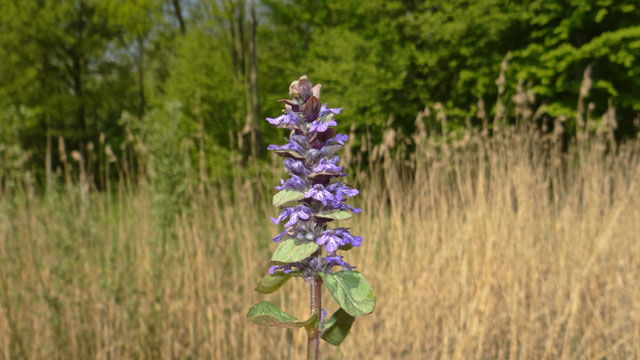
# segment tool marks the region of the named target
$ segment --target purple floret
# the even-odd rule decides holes
[[[328,108],[327,106],[328,104],[324,103],[326,104],[323,104],[320,110],[319,117],[321,117],[326,114],[331,113],[335,115],[339,114],[343,108],[342,107],[338,108]]]
[[[340,246],[350,244],[355,247],[357,247],[361,245],[363,239],[361,237],[352,235],[346,228],[336,228],[334,229],[326,230],[320,235],[316,241],[318,245],[325,245],[325,250],[330,253],[334,253],[338,248]]]
[[[276,225],[278,224],[285,219],[290,215],[294,208],[292,207],[287,207],[277,216],[279,217],[275,218],[271,217],[271,221]]]
[[[354,213],[359,213],[363,210],[359,208],[355,208],[340,201],[334,201],[333,205],[335,206],[332,208],[336,209],[343,210],[343,211],[348,210],[352,211]]]
[[[301,190],[306,188],[307,187],[307,183],[300,177],[294,174],[291,175],[291,176],[286,182],[282,179],[280,180],[281,184],[280,186],[276,186],[275,189],[280,190],[286,189],[297,190]]]
[[[334,230],[336,234],[336,235],[341,236],[345,244],[350,244],[355,247],[359,247],[361,244],[363,240],[361,237],[352,235],[346,228],[336,228]]]
[[[344,270],[351,270],[355,268],[355,267],[350,265],[350,264],[343,260],[343,257],[338,255],[328,255],[326,258],[326,262],[329,267],[337,266],[341,266]]]
[[[285,168],[291,172],[291,173],[299,175],[304,176],[308,175],[310,173],[309,169],[306,168],[303,161],[301,160],[297,160],[289,158],[288,158],[284,160],[284,164]]]
[[[334,199],[333,195],[328,191],[320,184],[316,184],[310,189],[305,193],[305,198],[312,198],[319,201],[326,206],[328,201],[330,201]]]
[[[318,118],[318,119],[314,121],[310,124],[309,131],[312,132],[316,132],[321,133],[327,131],[329,126],[337,126],[337,124],[335,120],[334,119],[330,119],[330,120],[326,122],[322,121],[322,118]]]
[[[285,227],[288,227],[294,225],[299,219],[304,220],[308,220],[309,218],[312,214],[311,210],[307,207],[303,205],[299,205],[293,210],[292,210],[289,216],[289,220],[286,224],[285,222]]]
[[[325,245],[325,250],[330,253],[337,251],[338,247],[345,244],[342,238],[336,235],[333,230],[327,230],[320,235],[317,240],[316,243],[321,246]]]
[[[334,198],[337,201],[343,200],[344,197],[351,197],[355,196],[360,192],[356,189],[352,189],[348,186],[340,182],[329,184],[329,185],[325,188],[335,194]]]
[[[287,274],[293,271],[291,267],[296,267],[302,269],[305,267],[300,263],[290,263],[292,264],[280,265],[275,265],[270,267],[269,270],[269,274],[273,275],[277,270],[283,270],[284,273]]]
[[[349,136],[345,134],[338,134],[333,138],[328,140],[327,143],[328,144],[339,143],[337,144],[344,145],[346,141],[348,141]]]
[[[279,127],[291,128],[295,128],[300,124],[300,120],[296,113],[292,111],[287,111],[286,113],[276,118],[265,118],[268,122]]]
[[[342,167],[337,166],[338,160],[339,162],[339,156],[335,156],[330,160],[326,158],[322,158],[319,162],[313,169],[314,172],[323,172],[321,171],[334,172],[339,173],[342,169]]]
[[[287,236],[288,229],[286,227],[282,232],[272,238],[271,240],[276,243],[280,242],[285,236]]]
[[[287,207],[279,214],[278,218],[271,218],[271,221],[276,225],[288,217],[289,217],[289,221],[283,226],[288,227],[293,225],[300,219],[305,220],[309,219],[309,218],[312,213],[310,209],[304,205],[299,205],[295,207]]]
[[[304,148],[297,143],[293,141],[291,141],[284,145],[268,145],[267,150],[272,151],[292,150],[297,152],[301,155],[305,153],[305,152]]]

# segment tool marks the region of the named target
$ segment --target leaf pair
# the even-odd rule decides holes
[[[246,317],[259,325],[266,326],[273,326],[287,328],[305,328],[309,336],[313,333],[319,321],[316,309],[308,320],[301,321],[289,314],[277,308],[273,303],[266,301],[261,301],[250,308]],[[325,324],[323,331],[322,339],[335,346],[339,346],[347,336],[356,318],[347,313],[342,309],[338,309]]]
[[[356,316],[366,315],[374,311],[375,305],[375,297],[366,279],[361,273],[354,271],[341,271],[331,274],[319,273],[330,294],[340,307],[329,319],[322,328],[322,339],[335,346],[339,346],[349,333]],[[315,310],[309,319],[302,321],[277,308],[274,304],[267,301],[261,301],[250,309],[247,317],[259,325],[268,326],[275,326],[289,328],[298,328],[303,327],[307,330],[308,334],[312,334],[319,324],[318,314]],[[266,294],[274,292],[293,276],[302,276],[299,272],[293,271],[289,273],[278,272],[264,276],[254,290]]]
[[[341,308],[347,313],[352,316],[360,316],[370,314],[375,309],[375,297],[372,290],[365,277],[360,272],[348,270],[349,271],[341,271],[331,274],[320,273],[321,278],[332,297]],[[279,272],[265,275],[256,286],[255,290],[260,293],[267,294],[274,292],[293,276],[302,276],[298,271],[293,271],[289,273]]]

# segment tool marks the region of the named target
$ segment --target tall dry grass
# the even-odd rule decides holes
[[[378,299],[375,313],[359,319],[340,349],[324,344],[321,349],[326,359],[473,359],[604,359],[627,359],[640,357],[640,139],[618,145],[614,140],[615,109],[611,106],[601,119],[592,118],[593,104],[585,105],[591,82],[587,68],[578,101],[575,142],[566,142],[564,119],[544,120],[544,108],[532,111],[533,94],[520,83],[513,99],[516,126],[505,126],[509,112],[499,96],[491,130],[482,100],[477,103],[480,130],[469,127],[460,134],[450,134],[442,104],[417,114],[415,135],[407,139],[394,131],[391,117],[381,144],[372,145],[369,134],[360,140],[368,156],[347,146],[342,162],[354,170],[351,179],[361,191],[358,204],[365,211],[347,223],[366,241],[345,257],[367,275]],[[266,270],[276,228],[267,219],[277,211],[269,203],[273,192],[267,179],[279,177],[282,171],[278,163],[255,173],[235,168],[234,183],[202,186],[203,165],[195,172],[186,157],[183,171],[168,171],[174,178],[163,184],[147,184],[149,151],[131,135],[121,147],[122,157],[118,160],[102,135],[94,153],[92,145],[86,159],[73,151],[68,161],[63,139],[58,139],[61,168],[55,173],[63,187],[42,197],[33,192],[33,180],[19,152],[0,147],[0,169],[0,359],[303,359],[306,343],[304,332],[258,327],[245,319],[246,310],[263,296],[252,291],[255,283]],[[296,278],[268,298],[291,313],[304,318],[308,310],[307,284]],[[501,75],[496,83],[501,90],[506,78]],[[173,167],[177,155],[164,161]],[[322,304],[333,304],[326,293]],[[98,193],[96,182],[107,191]],[[109,182],[116,172],[118,183]],[[509,56],[502,63],[503,74]]]
[[[365,239],[363,246],[346,253],[346,258],[366,274],[377,296],[377,308],[372,315],[359,319],[341,348],[321,345],[326,359],[468,359],[473,358],[496,359],[628,359],[640,356],[640,250],[639,143],[636,139],[617,147],[608,136],[583,137],[581,143],[563,153],[559,134],[520,126],[498,128],[492,136],[468,130],[455,142],[434,142],[419,125],[414,155],[408,161],[396,161],[390,149],[403,141],[390,130],[375,151],[377,159],[367,171],[356,172],[351,180],[360,186],[363,213],[347,223]],[[244,318],[248,307],[263,297],[253,291],[254,284],[266,270],[273,245],[268,239],[278,231],[266,218],[277,211],[270,204],[271,191],[258,175],[202,191],[190,208],[175,217],[168,236],[154,217],[153,188],[142,184],[134,188],[121,181],[113,197],[79,188],[41,199],[27,191],[20,198],[4,196],[0,213],[0,359],[199,359],[303,359],[306,343],[304,332],[258,327]],[[292,314],[305,318],[308,305],[307,284],[296,278],[268,298]],[[348,160],[357,165],[358,157],[347,148]],[[322,304],[334,303],[326,293]],[[281,173],[275,164],[271,174]]]

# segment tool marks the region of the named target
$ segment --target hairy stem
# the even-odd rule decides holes
[[[322,279],[316,275],[316,277],[310,281],[310,312],[312,315],[315,309],[319,317],[321,313],[321,291]],[[313,333],[309,335],[308,342],[307,360],[318,360],[319,358],[320,328],[319,330],[319,325],[315,328]],[[318,324],[320,323],[318,320]]]

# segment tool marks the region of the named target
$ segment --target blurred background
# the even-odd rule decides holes
[[[279,232],[267,219],[278,211],[269,204],[283,171],[280,160],[265,151],[268,144],[281,143],[286,133],[263,120],[280,114],[291,81],[305,74],[322,86],[322,103],[345,108],[338,118],[338,132],[351,135],[341,159],[361,193],[355,203],[365,211],[347,223],[366,242],[344,256],[369,278],[379,301],[375,313],[358,321],[340,350],[323,343],[326,358],[416,359],[439,358],[637,358],[640,354],[640,202],[638,191],[640,108],[640,6],[636,1],[592,0],[462,1],[356,0],[0,0],[0,359],[135,358],[297,359],[304,355],[306,340],[301,332],[253,326],[245,318],[247,308],[261,298],[251,289],[268,267],[272,236]],[[305,283],[292,281],[270,299],[297,317],[305,317],[307,304]]]

